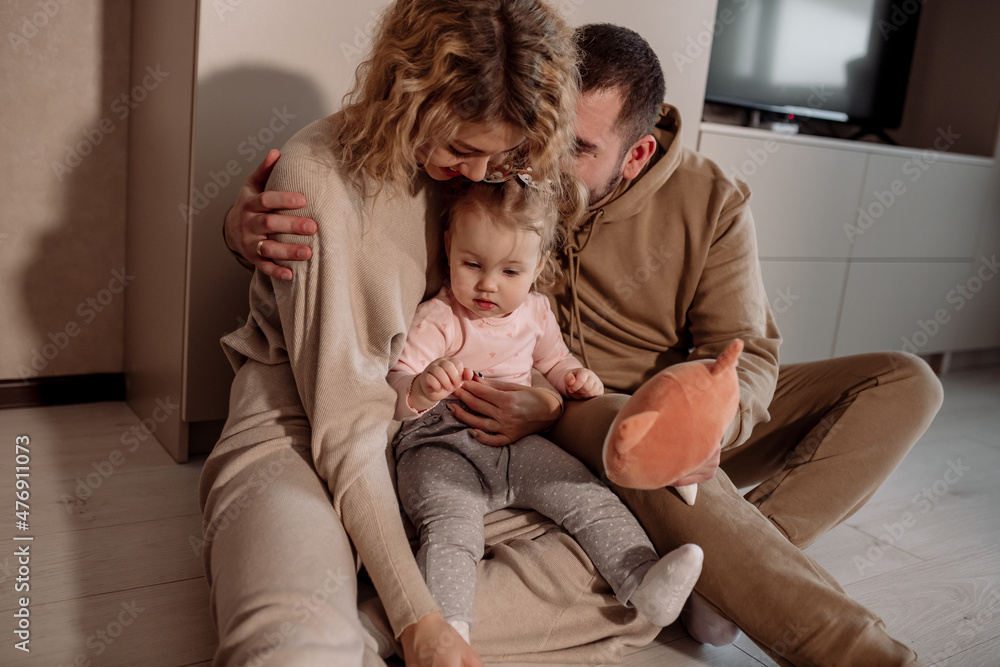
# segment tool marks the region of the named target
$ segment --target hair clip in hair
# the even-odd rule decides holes
[[[525,187],[540,188],[540,186],[534,179],[530,165],[523,169],[514,168],[514,164],[509,162],[501,165],[494,166],[492,171],[483,178],[483,182],[494,184],[500,184],[515,179],[520,186]],[[546,179],[547,184],[550,188],[552,184],[551,179]]]

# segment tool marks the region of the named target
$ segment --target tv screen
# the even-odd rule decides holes
[[[858,124],[876,128],[898,128],[901,119],[919,15],[919,0],[719,0],[706,95],[706,100],[758,109]]]

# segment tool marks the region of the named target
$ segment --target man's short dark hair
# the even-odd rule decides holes
[[[645,39],[630,29],[611,24],[602,23],[585,25],[576,29],[575,36],[581,56],[582,93],[613,91],[621,96],[623,105],[617,120],[619,135],[623,142],[623,152],[643,136],[652,132],[659,117],[666,90],[665,79],[657,56]]]

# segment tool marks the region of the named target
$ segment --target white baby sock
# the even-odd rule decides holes
[[[727,618],[722,616],[709,606],[708,602],[696,592],[692,593],[682,612],[682,620],[691,638],[703,644],[710,644],[714,646],[723,646],[731,644],[741,635],[739,627]]]
[[[468,622],[456,620],[453,620],[448,623],[461,635],[465,642],[471,645],[470,638],[470,627]]]
[[[677,619],[701,572],[704,554],[701,548],[693,544],[685,544],[664,556],[648,570],[642,581],[630,597],[629,602],[656,626],[666,627]]]

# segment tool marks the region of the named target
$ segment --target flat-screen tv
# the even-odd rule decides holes
[[[710,101],[782,113],[858,124],[869,129],[896,128],[900,125],[916,35],[921,0],[719,0],[706,97]]]

